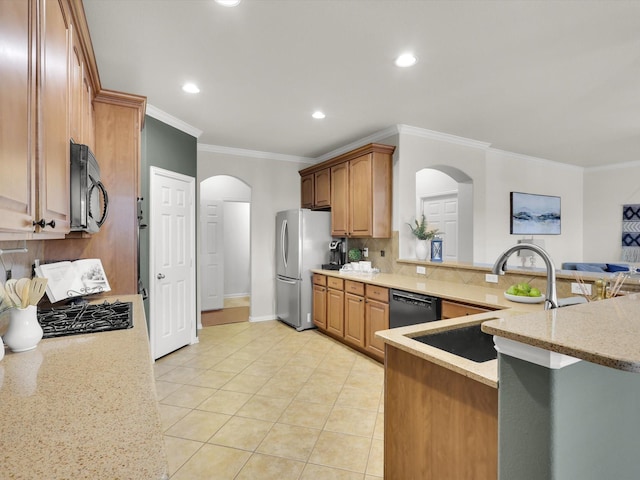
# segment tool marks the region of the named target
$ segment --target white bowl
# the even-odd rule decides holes
[[[519,303],[523,303],[534,304],[543,302],[545,300],[545,296],[546,295],[542,294],[538,297],[518,296],[509,294],[504,291],[504,297],[508,300]]]

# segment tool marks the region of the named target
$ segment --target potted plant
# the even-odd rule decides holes
[[[416,257],[420,260],[426,260],[429,250],[428,241],[432,240],[437,235],[441,232],[437,229],[428,230],[425,215],[422,214],[420,222],[416,219],[415,222],[415,228],[411,223],[407,223],[411,230],[411,232],[416,238]]]

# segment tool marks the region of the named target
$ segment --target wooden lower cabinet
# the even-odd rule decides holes
[[[313,322],[318,329],[327,330],[327,291],[326,284],[327,278],[325,275],[315,274],[313,276],[313,290],[312,303]]]
[[[327,331],[339,337],[344,337],[344,291],[332,288],[327,288]]]
[[[367,298],[365,306],[365,349],[380,359],[384,358],[384,342],[375,336],[375,332],[381,330],[385,330],[389,328],[389,304]]]
[[[344,316],[344,339],[351,344],[359,347],[364,348],[365,344],[365,304],[364,297],[349,293],[345,293]]]
[[[492,309],[450,301],[451,300],[442,300],[441,305],[441,315],[442,319],[456,318],[459,317],[492,311]]]
[[[498,390],[386,344],[385,354],[384,479],[389,480],[419,479],[424,480],[457,480],[462,479],[497,480],[498,440],[497,418],[498,408]]]
[[[313,322],[322,331],[365,354],[379,361],[384,361],[384,343],[379,339],[375,337],[375,331],[389,329],[389,292],[387,288],[355,281],[318,274],[313,275]]]

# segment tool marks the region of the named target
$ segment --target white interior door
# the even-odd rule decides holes
[[[150,337],[152,353],[154,360],[188,344],[196,342],[195,219],[195,178],[151,166],[150,185],[150,321]]]
[[[457,194],[447,194],[427,197],[422,197],[422,207],[427,220],[429,230],[436,228],[443,232],[443,260],[448,261],[457,261],[458,257],[458,201]]]
[[[201,205],[201,253],[200,257],[201,279],[201,311],[222,309],[224,305],[224,220],[223,216],[224,206],[223,200],[202,200]]]

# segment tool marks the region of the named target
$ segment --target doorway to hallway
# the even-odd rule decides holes
[[[217,175],[201,181],[200,204],[200,228],[201,232],[200,253],[200,274],[201,320],[202,326],[208,326],[248,321],[250,317],[250,288],[251,268],[250,249],[251,227],[251,187],[237,178],[225,175]]]

